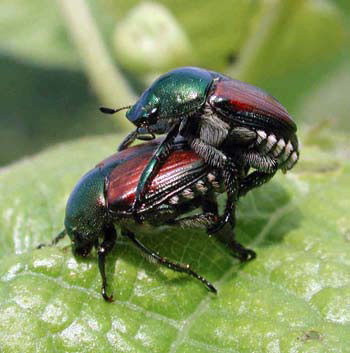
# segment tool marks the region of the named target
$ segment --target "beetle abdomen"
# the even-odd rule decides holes
[[[224,193],[224,186],[220,175],[213,171],[208,173],[197,179],[190,181],[186,187],[181,189],[173,196],[167,199],[167,203],[171,205],[178,205],[197,198],[206,195],[211,191],[218,193]]]
[[[295,165],[299,158],[298,141],[295,134],[289,139],[281,138],[272,133],[268,134],[265,130],[259,130],[255,133],[257,133],[256,145],[260,155],[265,156],[276,162],[276,165],[284,171],[290,170]],[[255,168],[257,167],[253,164],[250,165]]]

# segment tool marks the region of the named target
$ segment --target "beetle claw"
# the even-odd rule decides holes
[[[250,249],[243,249],[243,251],[239,254],[238,258],[243,264],[243,262],[247,262],[252,260],[256,258],[256,252]]]
[[[223,229],[227,223],[231,223],[229,224],[233,227],[235,222],[234,221],[232,217],[232,213],[230,212],[228,212],[223,215],[225,216],[220,217],[219,221],[211,227],[208,229],[208,233],[213,234],[211,233],[216,233]]]
[[[104,292],[103,291],[102,295],[105,301],[110,302],[110,303],[114,301],[113,294],[109,296]]]
[[[226,224],[228,223],[225,218],[224,219],[220,219],[216,224],[208,229],[208,233],[213,234],[211,233],[216,233],[223,229]]]
[[[256,258],[256,252],[248,248],[246,248],[242,245],[234,240],[232,240],[230,244],[230,247],[234,254],[233,255],[240,260],[241,263],[250,261]]]
[[[106,287],[104,284],[101,289],[101,293],[105,301],[109,302],[113,302],[114,301],[113,294],[109,295],[111,296],[107,295],[106,291]]]

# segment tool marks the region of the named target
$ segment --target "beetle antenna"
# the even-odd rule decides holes
[[[114,114],[122,110],[128,109],[132,107],[131,106],[132,105],[127,106],[116,109],[109,108],[105,107],[101,107],[99,108],[102,113],[109,114]]]
[[[38,249],[48,246],[53,246],[57,244],[60,240],[64,238],[67,234],[66,230],[65,229],[59,233],[51,242],[50,244],[41,243],[37,246],[37,250]]]
[[[56,245],[60,240],[64,238],[67,234],[66,230],[65,229],[62,231],[52,240],[51,245]]]

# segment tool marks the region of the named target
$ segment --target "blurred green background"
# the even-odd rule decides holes
[[[80,0],[2,0],[0,4],[0,142],[0,329],[0,352],[94,352],[98,351],[169,352],[347,352],[350,322],[349,252],[350,226],[349,220],[350,100],[350,0],[209,0],[195,1],[173,0],[153,2],[105,0],[94,1]],[[109,117],[98,112],[99,105],[118,107],[132,104],[145,87],[161,73],[180,65],[194,65],[222,72],[265,89],[279,99],[297,121],[302,146],[300,162],[287,177],[278,173],[272,182],[243,199],[237,211],[237,239],[258,252],[258,259],[243,267],[203,232],[158,229],[149,237],[144,233],[145,243],[169,258],[187,263],[218,286],[221,295],[213,298],[195,281],[146,263],[126,241],[120,240],[108,267],[116,305],[105,304],[99,293],[101,283],[95,255],[82,261],[71,256],[70,245],[31,251],[41,242],[47,242],[62,229],[66,199],[78,178],[112,150],[131,127],[123,115]],[[110,134],[102,137],[78,139],[84,135]],[[45,149],[38,157],[23,159]],[[24,162],[6,165],[22,158]],[[46,148],[61,142],[60,147]]]
[[[101,134],[112,131],[123,132],[130,128],[122,115],[111,119],[99,113],[98,106],[103,105],[115,107],[132,104],[143,89],[160,73],[180,65],[199,66],[224,73],[259,86],[277,97],[293,115],[301,131],[305,125],[315,128],[328,124],[326,129],[350,129],[348,113],[350,108],[349,0],[253,0],[199,1],[172,0],[152,2],[106,0],[94,1],[75,0],[39,1],[12,0],[0,2],[0,72],[1,78],[0,165],[5,165],[24,156],[32,154],[52,144],[85,135]]]

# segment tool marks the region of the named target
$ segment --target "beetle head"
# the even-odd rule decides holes
[[[148,129],[149,132],[160,134],[167,132],[173,123],[179,122],[183,118],[196,112],[202,107],[206,100],[208,91],[213,80],[211,74],[207,71],[202,69],[190,67],[184,67],[169,72],[161,76],[143,93],[138,101],[127,111],[126,116],[131,122],[139,128]]]
[[[126,116],[138,129],[138,134],[153,133],[164,133],[164,131],[158,132],[159,128],[160,119],[159,115],[160,111],[160,106],[159,99],[153,94],[148,90],[146,90],[136,104],[135,104],[126,112]]]
[[[80,233],[76,230],[73,227],[73,229],[66,225],[66,230],[72,242],[72,250],[74,254],[79,256],[86,257],[91,251],[94,244],[95,237],[94,235],[90,236],[89,237],[86,233],[84,234]]]

